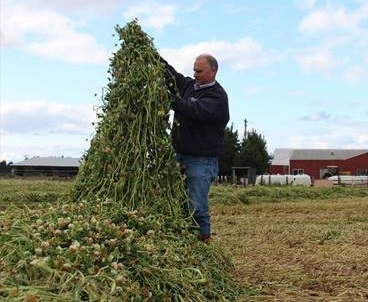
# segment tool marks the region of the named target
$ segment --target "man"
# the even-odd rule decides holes
[[[176,158],[183,168],[186,176],[186,183],[189,197],[192,203],[194,213],[193,217],[199,227],[200,239],[207,242],[211,236],[211,222],[208,203],[208,195],[211,184],[218,175],[218,157],[224,150],[224,130],[229,119],[228,97],[224,89],[216,80],[216,75],[218,68],[217,60],[209,54],[200,54],[194,62],[194,78],[186,77],[179,73],[163,59],[160,59],[164,64],[169,77],[168,81],[173,80],[175,85],[171,88],[171,93],[175,95],[172,106],[174,113],[174,122],[172,132],[173,145],[176,152]]]

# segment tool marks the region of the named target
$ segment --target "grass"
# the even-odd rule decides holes
[[[55,202],[59,198],[67,195],[72,183],[70,180],[53,180],[37,178],[38,179],[6,178],[0,178],[0,209],[3,209],[10,204],[19,205],[25,204],[30,205],[40,202]]]
[[[214,233],[213,240],[231,255],[234,265],[232,275],[235,281],[243,287],[244,293],[239,301],[368,301],[368,188],[347,188],[259,187],[235,188],[231,186],[212,186],[210,197]],[[63,181],[4,179],[0,181],[0,208],[4,208],[13,203],[32,205],[40,202],[56,200],[66,195],[72,183]]]

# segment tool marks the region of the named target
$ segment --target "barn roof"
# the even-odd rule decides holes
[[[289,166],[289,161],[292,155],[293,151],[293,149],[276,149],[274,153],[274,156],[271,162],[271,165],[280,166]]]
[[[290,160],[344,160],[361,155],[362,154],[368,153],[368,149],[291,149],[281,148],[274,151],[274,157],[271,162],[271,165],[289,166]]]
[[[368,149],[365,150],[361,149],[294,149],[292,156],[290,159],[297,160],[345,160],[366,153],[368,153]]]
[[[80,158],[68,157],[32,157],[32,158],[12,164],[12,166],[44,166],[63,167],[79,167],[80,165]]]

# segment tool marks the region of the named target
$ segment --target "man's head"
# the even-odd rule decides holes
[[[216,59],[212,56],[208,54],[201,54],[195,60],[193,69],[194,71],[194,76],[196,84],[199,85],[207,84],[212,82],[215,81],[216,75],[218,68],[218,64]]]

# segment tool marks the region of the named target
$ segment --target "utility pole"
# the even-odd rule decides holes
[[[244,119],[244,140],[246,140],[247,136],[247,119]]]

